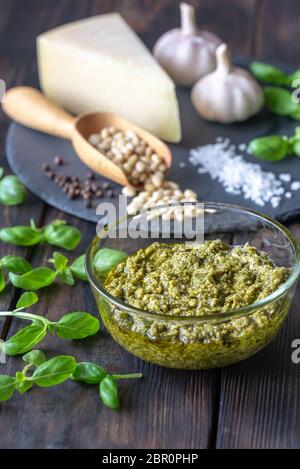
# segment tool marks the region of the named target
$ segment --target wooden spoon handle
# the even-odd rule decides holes
[[[3,108],[4,112],[12,119],[23,125],[42,132],[64,138],[71,139],[73,128],[76,119],[49,100],[40,92],[34,88],[26,87],[17,87],[8,90],[4,97]]]

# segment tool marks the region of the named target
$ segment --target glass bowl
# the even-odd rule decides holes
[[[203,210],[204,216],[196,234],[206,240],[220,239],[233,246],[248,243],[267,253],[277,266],[283,266],[290,269],[290,276],[277,290],[265,298],[248,306],[219,314],[202,316],[177,317],[140,310],[125,303],[109,294],[103,286],[103,280],[94,269],[93,263],[96,253],[104,247],[123,251],[130,255],[154,242],[170,243],[183,243],[192,240],[190,233],[184,234],[173,227],[166,237],[164,228],[158,223],[156,227],[155,239],[145,235],[145,228],[141,229],[142,237],[135,237],[128,228],[130,223],[139,219],[141,212],[106,226],[94,239],[88,250],[86,258],[86,268],[90,283],[103,323],[115,341],[132,354],[152,363],[167,367],[189,369],[204,369],[225,366],[242,360],[261,350],[277,335],[287,316],[295,290],[300,270],[300,254],[298,242],[286,228],[276,221],[258,212],[236,206],[219,203],[211,203],[197,204],[192,202],[183,206]],[[151,208],[147,210],[147,219],[155,219],[158,215],[175,209],[169,206]]]

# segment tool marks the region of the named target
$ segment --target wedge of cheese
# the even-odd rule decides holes
[[[48,97],[68,110],[76,114],[98,111],[108,111],[127,119],[167,141],[178,142],[181,137],[180,119],[174,83],[156,61],[141,41],[119,14],[115,13],[89,18],[65,25],[40,35],[37,40],[39,76],[41,88]]]

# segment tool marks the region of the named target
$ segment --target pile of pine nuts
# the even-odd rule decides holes
[[[151,191],[143,191],[136,195],[128,206],[127,211],[129,215],[132,215],[140,210],[163,205],[174,204],[179,204],[185,202],[197,202],[197,194],[189,189],[182,191],[177,183],[170,181],[164,181],[162,185],[159,189],[154,189]],[[162,208],[156,211],[150,212],[148,218],[150,219],[161,215],[164,220],[178,219],[178,221],[182,221],[186,217],[191,217],[191,218],[199,216],[202,212],[200,208],[194,205],[184,207],[175,205],[174,207]],[[126,192],[126,188],[124,188],[122,193]]]
[[[141,185],[148,188],[155,187],[160,187],[164,177],[164,173],[167,167],[162,158],[154,152],[152,148],[134,132],[130,130],[124,132],[113,127],[102,128],[100,134],[91,134],[89,138],[89,142],[114,163],[121,167],[130,182],[133,186],[137,186]]]
[[[149,145],[130,130],[125,132],[119,130],[114,127],[103,128],[99,134],[91,134],[89,138],[89,142],[124,171],[130,183],[134,186],[143,186],[143,190],[139,193],[132,187],[123,187],[122,194],[133,198],[127,209],[128,214],[131,215],[142,209],[163,205],[173,204],[187,202],[197,202],[197,194],[193,191],[189,189],[181,190],[178,184],[174,182],[165,180],[164,175],[167,167],[161,156],[157,155]],[[196,217],[202,213],[201,209],[194,206],[168,208],[157,210],[148,216],[154,218],[161,215],[164,220],[176,219],[181,222],[185,216],[190,217]]]

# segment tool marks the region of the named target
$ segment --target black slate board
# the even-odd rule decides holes
[[[270,204],[260,207],[241,196],[237,196],[226,193],[220,183],[212,180],[208,174],[198,174],[196,168],[189,163],[188,158],[190,149],[197,146],[213,142],[219,136],[229,138],[235,144],[246,143],[252,138],[270,133],[292,134],[297,124],[295,121],[273,115],[266,110],[248,121],[227,126],[219,124],[205,122],[196,112],[191,104],[189,90],[178,87],[177,93],[180,105],[183,133],[183,138],[180,145],[170,145],[173,155],[173,165],[168,174],[168,178],[177,182],[184,188],[189,187],[197,192],[201,200],[230,203],[262,211],[267,214],[283,222],[290,220],[300,215],[300,191],[294,191],[292,199],[284,199],[278,208],[274,209]],[[41,169],[43,163],[52,163],[54,155],[60,155],[66,163],[57,171],[66,175],[70,174],[78,176],[83,179],[89,170],[77,157],[70,142],[31,130],[12,122],[9,129],[7,137],[7,158],[12,170],[24,183],[30,190],[49,204],[61,210],[86,220],[97,222],[98,218],[95,212],[95,208],[88,209],[82,200],[70,201],[64,193],[50,180],[43,173]],[[300,158],[294,157],[289,157],[279,163],[271,163],[259,162],[264,170],[271,171],[276,174],[285,173],[290,173],[295,181],[300,179]],[[257,159],[249,155],[244,155],[247,161],[258,163]],[[113,187],[121,193],[121,187],[112,183]],[[184,168],[180,167],[181,162],[187,163]],[[99,176],[99,181],[105,179]]]

